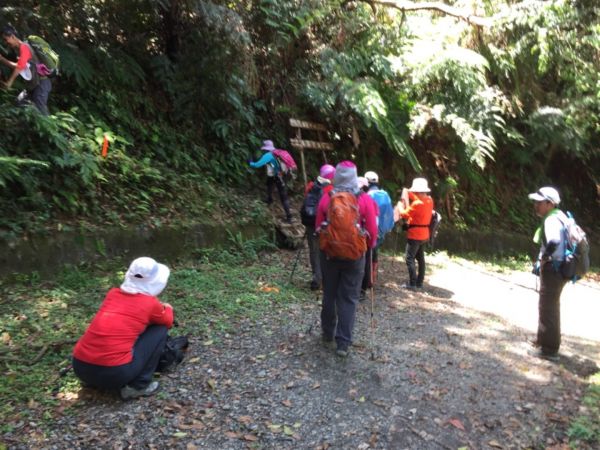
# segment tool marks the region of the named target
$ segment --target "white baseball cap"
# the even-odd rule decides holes
[[[378,183],[378,174],[373,171],[369,171],[365,173],[364,176],[369,182],[370,183]]]
[[[528,199],[539,202],[544,201],[548,201],[557,206],[560,202],[560,196],[558,192],[555,188],[551,187],[541,187],[537,192],[528,194]]]

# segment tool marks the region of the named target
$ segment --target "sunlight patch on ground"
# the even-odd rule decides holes
[[[539,294],[536,290],[536,277],[529,273],[514,271],[503,273],[488,272],[475,264],[469,262],[467,267],[461,262],[454,262],[446,256],[438,254],[435,259],[439,266],[434,268],[427,280],[433,290],[446,291],[452,300],[468,308],[497,315],[515,325],[533,333],[537,330],[538,310],[538,300]],[[599,286],[586,280],[584,283],[566,284],[561,297],[561,323],[563,335],[570,335],[600,342],[600,329],[597,325],[597,319],[600,315],[600,295]]]

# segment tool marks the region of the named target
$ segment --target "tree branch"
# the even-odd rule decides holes
[[[494,19],[490,17],[485,17],[477,16],[465,11],[440,2],[418,2],[398,0],[362,0],[372,4],[377,4],[386,7],[394,8],[404,12],[410,11],[427,10],[434,10],[439,11],[447,15],[466,21],[467,23],[482,27],[489,27],[493,24]]]

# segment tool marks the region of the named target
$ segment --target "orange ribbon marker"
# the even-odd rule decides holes
[[[103,158],[106,158],[107,156],[108,151],[109,143],[108,139],[106,135],[104,135],[102,150],[101,154]]]

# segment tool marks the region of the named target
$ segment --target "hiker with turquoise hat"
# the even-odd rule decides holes
[[[540,277],[539,301],[538,306],[539,312],[537,338],[532,344],[537,348],[533,351],[534,356],[551,360],[557,360],[561,341],[560,322],[560,297],[565,284],[568,280],[563,277],[560,271],[560,267],[564,259],[565,252],[564,225],[568,219],[565,213],[557,207],[561,200],[559,193],[555,188],[547,186],[541,188],[537,191],[528,195],[529,199],[533,201],[533,207],[536,215],[542,220],[534,235],[533,241],[540,246],[538,257],[532,272]]]
[[[267,173],[266,192],[266,203],[270,205],[273,201],[272,196],[273,186],[276,186],[282,205],[286,215],[285,219],[287,223],[291,223],[292,219],[290,211],[289,202],[281,165],[274,153],[275,148],[272,140],[264,140],[261,149],[264,153],[259,160],[255,162],[251,161],[249,163],[250,167],[255,168],[266,166]]]

